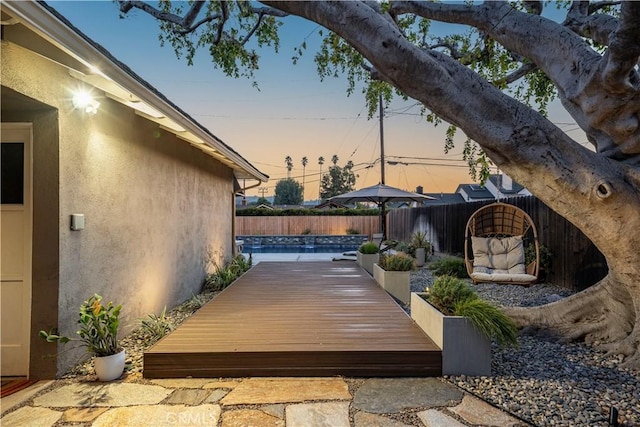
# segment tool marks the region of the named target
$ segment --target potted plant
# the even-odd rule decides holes
[[[379,261],[379,248],[377,244],[372,241],[367,241],[360,245],[356,254],[357,258],[357,264],[363,268],[371,275],[373,275],[373,265]]]
[[[48,332],[43,330],[39,332],[40,336],[48,342],[57,342],[63,344],[73,341],[80,342],[85,347],[87,352],[94,356],[94,368],[98,377],[102,381],[111,381],[121,376],[124,370],[125,362],[125,351],[119,344],[117,337],[119,322],[119,316],[122,306],[120,305],[114,306],[112,301],[105,305],[101,303],[102,299],[101,295],[96,294],[87,300],[80,306],[78,323],[80,327],[77,332],[78,338],[72,338],[60,335],[53,330]]]
[[[414,259],[405,253],[400,252],[392,255],[384,255],[380,256],[379,262],[373,265],[373,277],[380,286],[393,296],[407,305],[410,301],[410,271],[415,268],[415,264]]]
[[[495,339],[500,346],[507,345],[517,346],[516,327],[512,320],[496,307],[484,300],[480,299],[464,280],[450,276],[440,276],[425,293],[411,293],[411,317],[442,350],[442,375],[491,375],[491,340]]]
[[[423,231],[418,231],[413,234],[411,241],[411,244],[415,249],[416,266],[421,268],[425,264],[427,257],[428,251],[429,253],[431,249],[431,245],[427,238],[427,234]]]

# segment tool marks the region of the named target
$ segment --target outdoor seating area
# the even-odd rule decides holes
[[[475,283],[505,283],[527,285],[537,282],[539,271],[539,246],[537,230],[533,221],[529,215],[521,209],[513,205],[498,202],[480,208],[469,218],[465,231],[465,262],[468,274]],[[534,257],[529,263],[525,263],[525,248],[530,245],[533,249]]]
[[[440,376],[442,367],[441,350],[406,314],[403,310],[364,270],[352,263],[318,262],[261,262],[245,274],[172,332],[144,353],[144,378],[157,378],[277,376],[329,376],[334,375],[383,377]]]

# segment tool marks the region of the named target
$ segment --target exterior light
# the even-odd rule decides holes
[[[90,115],[94,115],[97,113],[100,103],[94,99],[90,93],[81,91],[73,95],[72,101],[74,108],[79,109]]]

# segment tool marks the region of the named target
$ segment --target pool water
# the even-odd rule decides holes
[[[256,253],[336,253],[353,252],[358,249],[359,245],[316,245],[312,246],[298,245],[277,245],[255,246],[245,245],[243,248],[243,254]]]

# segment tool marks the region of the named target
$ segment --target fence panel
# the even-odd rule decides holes
[[[360,234],[367,234],[370,238],[373,233],[379,233],[380,221],[379,216],[237,216],[235,220],[236,228],[236,235],[299,235],[308,230],[310,234],[327,235],[342,235],[347,234],[347,229],[355,230]]]
[[[502,201],[519,206],[531,216],[537,227],[540,243],[549,248],[552,254],[552,264],[546,281],[565,287],[580,290],[592,285],[605,276],[608,270],[604,256],[583,233],[536,198],[532,197],[514,197]],[[462,256],[464,248],[464,230],[469,217],[479,208],[494,201],[478,202],[392,210],[389,214],[388,234],[390,238],[408,242],[415,231],[425,231],[433,244],[436,251]]]

